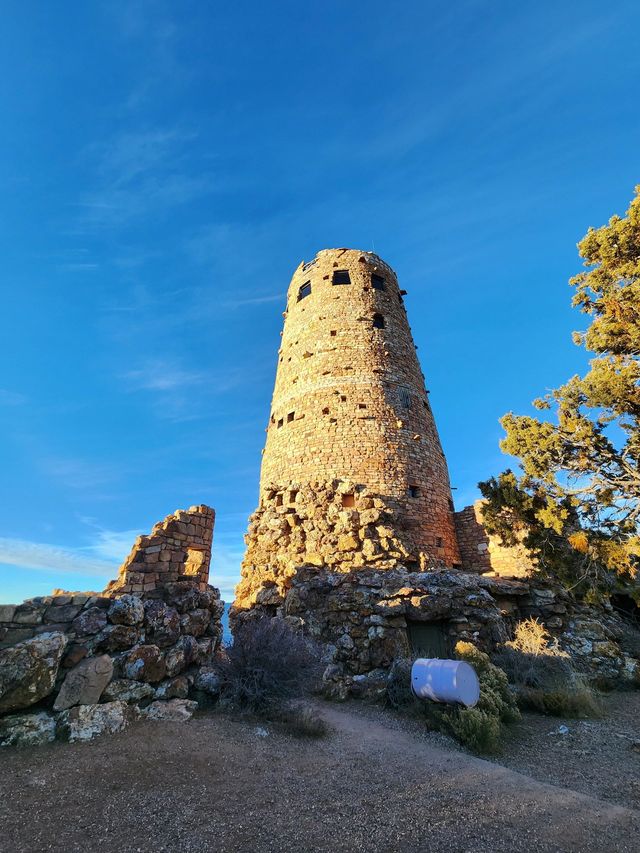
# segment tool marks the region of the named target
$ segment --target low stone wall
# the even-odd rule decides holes
[[[187,697],[215,692],[216,684],[211,667],[222,637],[221,616],[223,607],[218,590],[207,583],[214,513],[205,506],[167,517],[149,537],[141,537],[121,569],[118,581],[110,584],[104,593],[69,593],[60,591],[13,606],[0,606],[0,745],[42,743],[57,737],[83,741],[102,731],[119,731],[129,720],[141,715],[179,719],[189,716],[196,704]],[[172,525],[194,523],[184,521],[185,514],[207,522],[194,525],[203,531],[186,530],[185,537],[204,548],[193,572],[189,560],[182,561],[183,571],[168,569],[170,580],[160,581],[168,573],[132,570],[130,566],[156,565],[146,561],[149,546],[152,554],[188,552]],[[123,591],[139,585],[136,576],[153,577],[133,593]],[[172,566],[173,560],[162,560],[162,565]]]
[[[512,636],[515,624],[530,616],[538,618],[571,654],[578,668],[590,676],[634,683],[640,678],[640,663],[632,654],[624,622],[612,612],[581,606],[564,590],[536,583],[487,577],[457,571],[409,572],[405,570],[378,571],[372,567],[345,574],[315,567],[301,567],[290,577],[286,590],[269,584],[257,593],[255,606],[248,610],[233,612],[233,618],[240,621],[263,615],[280,615],[293,624],[302,626],[326,647],[328,666],[326,678],[341,695],[361,690],[368,680],[375,679],[390,667],[394,659],[416,653],[422,626],[432,626],[436,634],[426,642],[440,641],[440,651],[452,653],[456,640],[468,640],[489,653]]]

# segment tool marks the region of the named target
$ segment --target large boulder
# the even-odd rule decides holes
[[[68,672],[53,706],[55,712],[65,710],[75,705],[90,705],[98,702],[106,686],[113,676],[113,662],[109,655],[103,655],[81,661],[78,665]]]
[[[160,682],[166,676],[166,664],[161,651],[156,645],[140,645],[129,652],[124,659],[122,666],[122,673],[125,678],[151,683]]]
[[[99,735],[106,733],[111,734],[122,731],[134,714],[130,706],[120,700],[102,704],[79,705],[60,713],[57,718],[56,732],[58,737],[71,742],[90,740]]]
[[[107,615],[104,610],[96,606],[92,606],[81,612],[74,620],[72,626],[77,635],[82,636],[90,636],[98,633],[107,625]]]
[[[57,632],[45,633],[0,651],[0,713],[6,713],[31,706],[50,694],[54,687],[60,663],[67,641],[64,634]]]
[[[176,609],[168,606],[163,601],[151,599],[144,603],[144,623],[147,633],[147,639],[162,648],[173,645],[178,639],[180,635],[180,617]]]
[[[28,714],[14,715],[0,718],[0,746],[37,746],[55,740],[56,724],[54,719],[45,712]]]
[[[131,626],[124,624],[115,624],[113,625],[107,625],[100,633],[96,639],[96,643],[95,647],[97,651],[121,651],[132,648],[140,638],[140,631],[138,627]]]
[[[108,684],[103,693],[101,698],[106,702],[121,701],[132,704],[144,702],[155,698],[156,690],[149,684],[129,679],[115,679]]]
[[[142,601],[138,598],[129,594],[125,594],[114,600],[108,611],[108,618],[114,624],[119,624],[131,626],[139,625],[143,621],[145,613]]]

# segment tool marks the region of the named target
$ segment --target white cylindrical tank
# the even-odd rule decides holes
[[[453,660],[417,658],[413,664],[411,672],[411,683],[414,694],[419,698],[441,703],[461,704],[467,707],[472,707],[477,704],[480,692],[478,676],[472,666],[463,661]]]

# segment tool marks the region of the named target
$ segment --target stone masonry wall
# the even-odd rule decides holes
[[[201,506],[172,515],[156,526],[149,537],[140,537],[116,580],[103,593],[55,591],[52,595],[30,599],[19,605],[0,605],[0,745],[34,745],[58,737],[82,741],[104,731],[116,731],[140,715],[155,718],[186,719],[195,707],[194,697],[215,694],[218,685],[211,666],[222,637],[221,615],[223,607],[218,590],[207,584],[214,514],[210,508]],[[167,552],[172,559],[147,559]],[[202,557],[191,558],[192,549]],[[183,554],[182,563],[172,558]]]
[[[294,483],[288,488],[274,486],[264,491],[261,506],[251,517],[246,538],[247,549],[234,604],[236,611],[250,607],[259,599],[262,589],[284,588],[300,564],[327,566],[341,573],[371,565],[383,570],[409,562],[416,551],[415,543],[398,521],[403,508],[396,502],[386,501],[363,486],[343,481],[334,481],[330,483]],[[429,568],[424,562],[415,568]]]
[[[131,552],[120,568],[118,578],[110,583],[106,590],[107,594],[137,593],[150,592],[157,586],[186,577],[203,587],[207,586],[215,517],[214,510],[204,505],[190,507],[187,511],[177,511],[155,525],[150,535],[137,537]]]
[[[482,510],[483,501],[479,500],[455,514],[455,523],[463,570],[480,573],[492,573],[499,576],[522,578],[531,576],[535,569],[535,559],[521,542],[512,547],[501,544],[499,537],[487,533],[483,527]]]
[[[411,631],[418,625],[435,625],[442,636],[446,656],[451,656],[456,640],[468,640],[489,653],[512,636],[516,623],[531,616],[541,620],[563,648],[571,653],[575,666],[588,676],[614,683],[640,684],[640,634],[612,611],[580,605],[563,589],[545,584],[491,577],[457,571],[409,572],[398,568],[379,572],[373,567],[342,574],[330,569],[306,566],[291,574],[285,587],[264,586],[252,609],[234,614],[241,621],[266,615],[283,617],[292,625],[302,627],[326,647],[328,665],[324,679],[337,695],[365,693],[377,680],[384,686],[386,672],[395,660],[419,652],[411,646]]]
[[[289,287],[274,393],[261,471],[260,508],[264,508],[273,492],[298,491],[297,506],[305,499],[304,486],[336,480],[361,484],[394,510],[395,537],[411,543],[411,561],[452,566],[460,562],[453,520],[453,509],[448,473],[407,318],[403,297],[394,271],[376,255],[352,249],[322,250],[313,261],[299,265]],[[320,555],[328,561],[336,555],[331,543],[327,552]]]

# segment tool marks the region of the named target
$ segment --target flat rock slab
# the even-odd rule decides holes
[[[114,701],[108,703],[76,706],[59,714],[57,718],[57,736],[70,742],[91,740],[96,737],[103,734],[114,734],[123,730],[133,715],[132,708],[122,701]]]
[[[108,654],[83,660],[68,673],[61,687],[53,707],[55,712],[65,710],[75,705],[91,705],[97,703],[113,675],[113,662]]]

